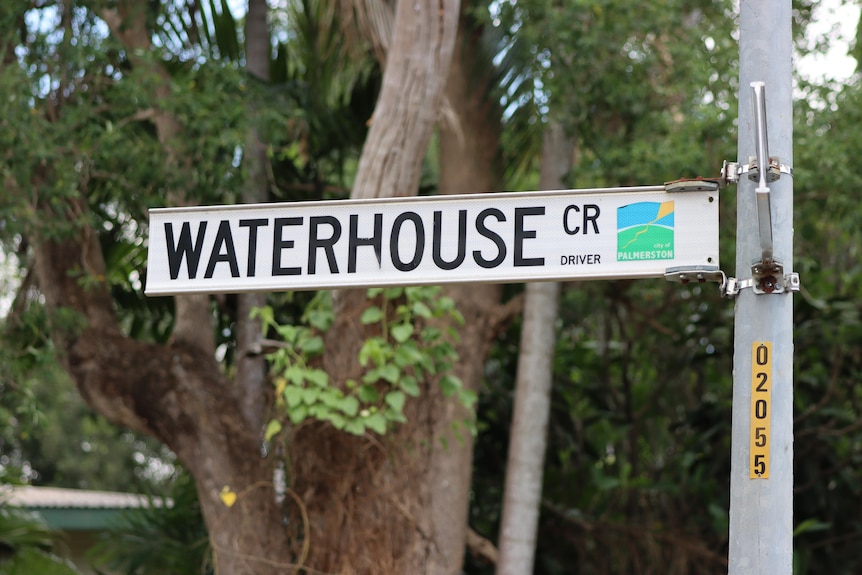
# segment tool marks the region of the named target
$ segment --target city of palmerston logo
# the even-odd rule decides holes
[[[664,202],[641,202],[617,208],[617,261],[658,260],[674,259],[674,201]]]

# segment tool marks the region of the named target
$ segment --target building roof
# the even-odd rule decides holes
[[[120,517],[120,513],[124,510],[153,506],[172,505],[171,500],[137,494],[49,487],[21,486],[1,486],[0,491],[0,502],[13,507],[24,508],[39,513],[52,528],[71,530],[97,530],[107,528]]]
[[[47,487],[25,486],[9,486],[0,489],[0,500],[6,501],[8,505],[16,507],[24,507],[32,509],[45,508],[109,509],[124,509],[137,508],[149,506],[149,500],[145,495],[116,492]],[[161,500],[157,498],[152,500],[155,506],[161,506]]]

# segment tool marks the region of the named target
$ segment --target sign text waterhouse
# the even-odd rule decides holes
[[[425,197],[151,209],[146,293],[150,295],[291,290],[426,284],[661,277],[666,268],[680,266],[718,266],[718,198],[715,192],[668,193],[661,186]]]

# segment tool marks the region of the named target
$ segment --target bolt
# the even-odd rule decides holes
[[[773,276],[765,276],[760,281],[760,287],[764,293],[773,293],[776,288],[776,278]]]

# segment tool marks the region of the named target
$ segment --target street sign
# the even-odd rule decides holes
[[[155,209],[151,210],[146,294],[153,295],[270,291],[479,282],[508,283],[543,280],[557,281],[661,277],[667,268],[682,266],[718,266],[718,197],[715,191],[666,192],[664,186],[487,194]]]

